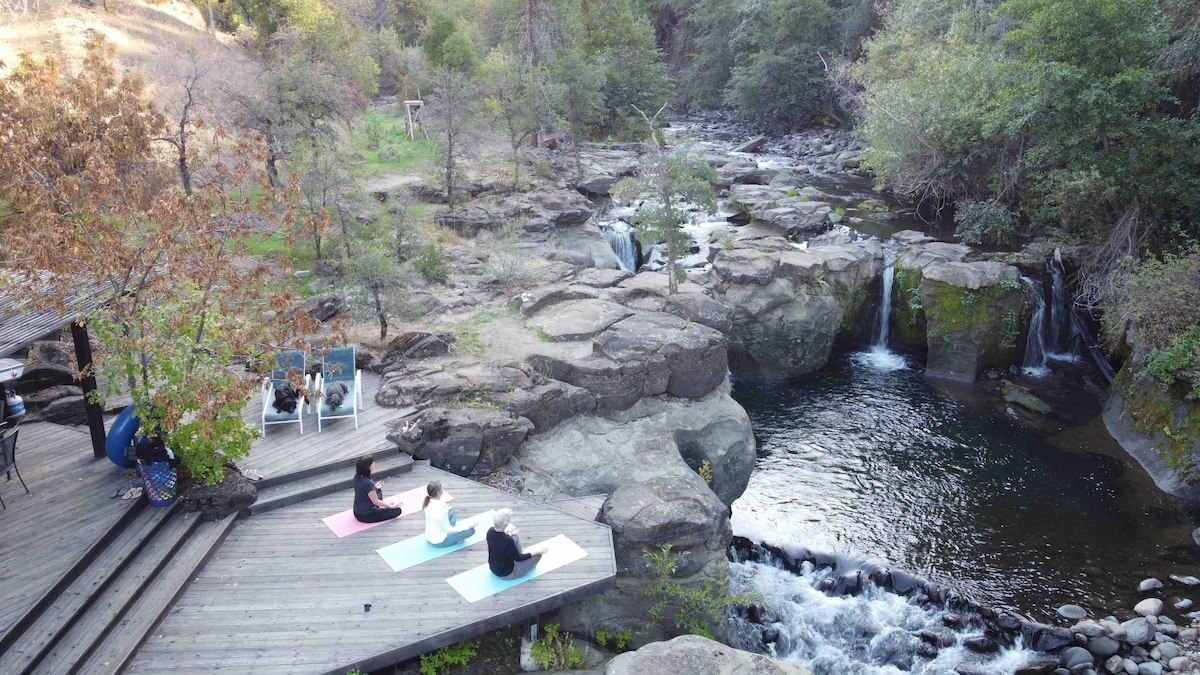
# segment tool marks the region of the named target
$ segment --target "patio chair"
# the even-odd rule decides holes
[[[303,406],[306,402],[312,408],[307,396],[297,396],[295,409],[291,411],[280,410],[275,407],[276,392],[286,387],[292,388],[290,375],[297,372],[303,374],[304,386],[305,390],[311,390],[311,381],[308,373],[305,354],[299,350],[287,350],[276,355],[276,366],[263,381],[261,386],[262,404],[261,422],[264,435],[266,426],[280,424],[299,423],[301,436],[303,432]]]
[[[14,427],[4,432],[0,437],[0,469],[5,472],[8,480],[11,481],[11,474],[15,472],[27,494],[31,494],[28,488],[24,482],[17,468],[15,457],[15,452],[18,432],[20,428]],[[6,510],[6,506],[0,497],[0,507]]]
[[[353,417],[355,425],[358,429],[358,413],[363,406],[361,379],[361,371],[355,368],[355,348],[349,347],[328,349],[322,360],[322,367],[317,376],[316,388],[319,398],[317,403],[318,419],[318,431],[321,432],[323,420]],[[327,392],[334,383],[344,384],[346,390],[341,404],[332,408],[328,405]]]

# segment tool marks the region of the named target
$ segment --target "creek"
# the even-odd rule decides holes
[[[732,562],[731,590],[758,594],[782,636],[771,648],[775,655],[805,664],[816,673],[953,673],[957,663],[977,659],[960,645],[979,626],[958,628],[955,646],[901,668],[889,656],[902,636],[939,623],[938,611],[868,584],[860,594],[845,597],[819,590],[827,577],[870,562],[904,570],[941,584],[978,603],[1055,625],[1055,608],[1068,602],[1082,605],[1097,615],[1131,616],[1140,580],[1154,575],[1168,584],[1163,599],[1191,597],[1186,588],[1165,580],[1169,574],[1194,574],[1200,553],[1191,536],[1200,510],[1157,489],[1147,474],[1108,434],[1099,416],[1103,391],[1096,390],[1086,366],[1058,356],[1067,343],[1060,274],[1041,311],[1038,342],[1009,376],[1051,401],[1057,413],[1051,426],[1029,427],[1007,411],[995,392],[980,385],[943,385],[923,378],[920,360],[888,351],[886,329],[866,351],[837,353],[824,369],[795,382],[771,386],[736,380],[733,395],[748,412],[759,444],[757,464],[745,494],[733,505],[734,533],[751,540],[833,554],[842,563],[838,572],[807,567],[799,575],[767,562]],[[887,197],[873,192],[865,178],[812,174],[803,181],[842,201],[853,229],[885,239],[899,229],[918,229],[945,240],[953,233],[915,221]],[[735,134],[686,125],[676,133],[696,139],[707,152],[727,151]],[[1009,673],[1031,656],[1019,646],[989,657],[982,672]],[[887,201],[894,215],[880,220],[855,212],[854,205],[868,199]],[[796,166],[798,159],[769,154],[749,155],[763,168]],[[753,648],[759,633],[735,621],[733,640]]]

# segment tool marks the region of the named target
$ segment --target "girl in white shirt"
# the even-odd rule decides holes
[[[475,532],[474,523],[469,521],[461,525],[457,524],[456,513],[452,506],[452,500],[444,500],[444,491],[439,481],[430,481],[427,486],[427,495],[424,500],[424,508],[426,527],[426,537],[430,544],[437,547],[448,547],[472,536]]]

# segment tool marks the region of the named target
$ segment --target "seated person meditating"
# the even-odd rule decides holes
[[[436,547],[448,547],[470,537],[475,533],[475,524],[471,520],[458,525],[452,499],[446,499],[444,491],[439,481],[432,481],[427,484],[427,495],[424,500],[424,508],[426,527],[426,536],[429,543]]]
[[[373,482],[371,476],[374,465],[374,455],[365,455],[356,462],[356,474],[353,484],[355,494],[353,508],[353,514],[358,521],[366,523],[373,523],[395,518],[401,515],[401,509],[390,505],[382,499],[382,493],[383,481]]]
[[[487,531],[488,562],[491,572],[502,579],[516,579],[528,573],[535,567],[547,550],[543,548],[522,552],[517,528],[511,525],[512,510],[507,508],[497,509],[494,519],[494,528]]]

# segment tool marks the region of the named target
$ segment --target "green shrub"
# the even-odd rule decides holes
[[[611,631],[604,629],[598,629],[595,634],[596,643],[602,647],[608,648],[610,645],[618,651],[624,651],[632,642],[633,635],[631,630],[627,629],[619,631]]]
[[[655,600],[649,611],[654,620],[662,622],[668,610],[674,609],[674,613],[669,617],[676,629],[686,633],[698,635],[715,640],[713,623],[721,619],[731,604],[748,605],[759,600],[755,596],[739,594],[731,595],[713,580],[707,580],[697,587],[684,587],[675,582],[672,577],[678,567],[678,561],[689,553],[672,553],[670,545],[665,545],[658,551],[645,552],[646,565],[651,582],[645,593]]]
[[[399,162],[404,156],[404,150],[397,144],[393,143],[389,143],[384,145],[379,146],[377,152],[379,160],[385,162]]]
[[[531,654],[537,664],[544,670],[552,671],[571,670],[586,665],[581,653],[571,640],[570,633],[560,633],[557,624],[550,624],[545,627],[543,637],[531,645]]]
[[[379,115],[368,113],[364,118],[363,124],[361,128],[361,133],[364,145],[369,150],[374,150],[378,149],[382,151],[382,147],[390,132],[391,125],[387,119]]]
[[[412,268],[427,281],[433,283],[443,283],[448,279],[449,269],[444,259],[445,253],[441,246],[434,242],[428,242],[417,249],[411,260]]]
[[[480,644],[479,640],[468,640],[442,648],[434,652],[422,655],[420,659],[420,674],[425,675],[440,675],[444,673],[448,673],[451,667],[457,665],[466,665],[477,655]]]
[[[1007,241],[1014,233],[1017,219],[1015,214],[1010,211],[1003,205],[993,201],[986,202],[965,202],[958,205],[954,218],[956,225],[955,234],[965,242],[972,244],[998,244]]]
[[[697,472],[710,487],[713,483],[713,475],[711,463],[708,459],[702,460],[702,462]]]

